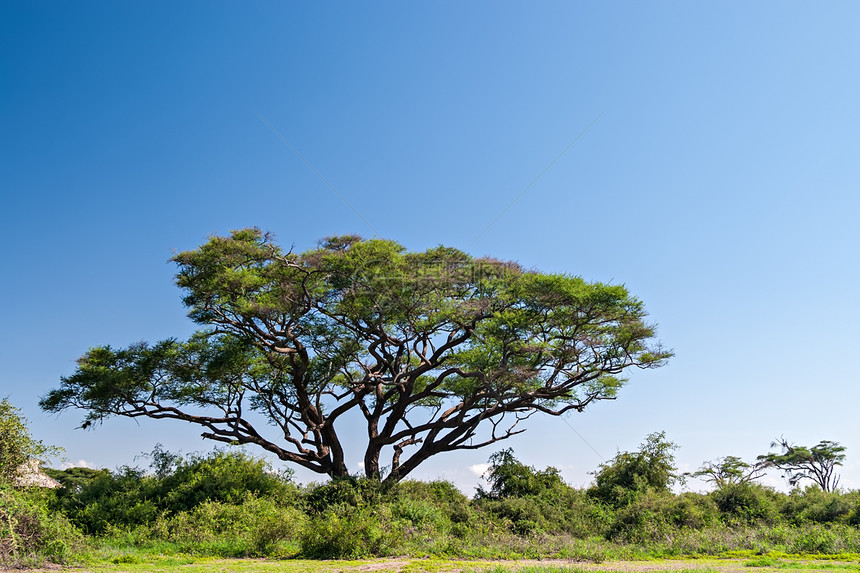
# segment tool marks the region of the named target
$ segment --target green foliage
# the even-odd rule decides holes
[[[236,450],[183,457],[156,447],[150,455],[150,470],[125,467],[114,472],[81,468],[48,471],[67,486],[59,491],[16,490],[8,484],[0,484],[0,566],[37,564],[45,561],[66,562],[80,559],[86,543],[76,524],[91,535],[91,542],[114,546],[105,558],[116,563],[139,564],[141,551],[162,554],[231,557],[365,558],[397,554],[446,557],[606,559],[728,554],[763,555],[772,552],[826,555],[860,551],[860,492],[826,492],[815,486],[783,494],[731,475],[714,492],[673,494],[668,488],[675,476],[672,443],[661,433],[649,435],[638,451],[622,453],[599,468],[593,488],[579,490],[564,483],[554,468],[540,470],[520,463],[509,449],[493,455],[487,476],[491,487],[470,500],[450,483],[347,478],[298,489],[285,474],[272,474],[264,462]]]
[[[668,492],[671,485],[681,476],[676,475],[673,451],[678,447],[666,439],[665,432],[649,434],[636,452],[620,452],[610,461],[600,465],[595,474],[595,484],[589,491],[593,497],[613,507],[622,507],[633,502],[636,498],[650,490],[658,492]]]
[[[58,453],[60,449],[46,446],[41,442],[32,438],[27,427],[27,421],[21,415],[19,410],[9,400],[4,398],[0,403],[0,483],[10,483],[14,482],[20,468],[31,459],[41,459],[46,455]]]
[[[717,507],[710,498],[697,494],[688,493],[676,495],[651,489],[638,496],[631,502],[618,510],[609,531],[610,536],[627,542],[642,543],[649,543],[667,536],[676,531],[686,529],[702,529],[715,523],[718,517]]]
[[[450,482],[439,480],[428,482],[405,480],[397,484],[396,488],[391,493],[392,499],[396,500],[399,506],[395,513],[395,517],[404,517],[417,525],[430,520],[444,528],[445,519],[452,524],[466,524],[473,518],[474,514],[470,501],[459,489]],[[409,513],[420,516],[416,521]],[[403,509],[411,506],[421,509]],[[433,517],[428,520],[428,515]],[[441,519],[436,518],[441,515]]]
[[[709,495],[721,513],[722,520],[730,524],[736,523],[747,524],[760,523],[773,524],[779,521],[779,495],[771,489],[754,483],[745,482],[727,484],[711,493]]]
[[[363,475],[372,478],[397,482],[435,454],[489,445],[520,432],[518,424],[530,411],[559,415],[572,410],[582,411],[592,401],[617,397],[626,369],[660,367],[672,355],[657,344],[643,304],[621,286],[587,282],[580,277],[524,271],[517,263],[474,258],[459,250],[442,246],[415,253],[390,240],[331,237],[305,253],[286,252],[260,229],[243,229],[224,237],[212,237],[197,249],[176,255],[178,285],[185,291],[184,303],[201,330],[185,341],[170,340],[124,348],[94,347],[79,359],[76,371],[40,401],[46,411],[83,408],[85,428],[112,416],[178,419],[204,427],[203,437],[224,443],[254,444],[307,469],[336,478],[350,477],[339,433],[340,420],[361,412],[367,425]],[[250,420],[262,416],[276,430],[262,433]],[[472,439],[492,424],[491,436],[479,445]],[[457,416],[444,414],[451,407]]]
[[[565,533],[582,537],[604,532],[609,522],[609,517],[601,506],[595,503],[583,492],[572,488],[563,482],[557,469],[551,467],[539,470],[521,463],[514,456],[512,450],[508,449],[492,455],[486,476],[491,485],[489,492],[479,488],[476,501],[480,508],[502,522],[507,529],[519,535],[529,535],[547,533]]]
[[[90,482],[77,491],[66,489],[58,491],[56,495],[56,508],[63,512],[79,527],[86,532],[92,534],[102,533],[112,527],[118,527],[143,524],[154,520],[160,512],[154,500],[159,486],[154,477],[146,475],[140,468],[122,467],[115,474],[105,470],[101,472]]]
[[[0,483],[0,566],[26,566],[37,565],[45,561],[61,563],[68,562],[82,549],[84,541],[81,534],[63,514],[49,511],[42,492],[36,490],[28,492],[17,490],[8,484]]]
[[[388,554],[398,542],[398,532],[392,528],[390,512],[386,506],[368,507],[357,507],[342,505],[326,511],[308,523],[302,532],[300,539],[301,553],[303,557],[319,559],[329,559],[336,558],[343,559],[384,556]]]
[[[19,566],[39,564],[45,561],[66,562],[79,550],[83,542],[81,533],[75,529],[64,515],[49,511],[46,499],[52,495],[37,488],[16,488],[20,468],[29,461],[59,452],[58,448],[49,447],[31,437],[26,421],[7,398],[0,401],[0,566],[12,565]]]
[[[788,480],[790,485],[795,486],[801,481],[806,479],[814,482],[825,492],[833,491],[838,486],[839,478],[835,473],[836,466],[841,466],[845,458],[845,447],[836,442],[825,440],[812,447],[800,446],[789,443],[784,437],[771,443],[771,447],[781,447],[782,453],[769,453],[758,457],[759,461],[769,467],[774,467],[780,469]]]
[[[107,469],[95,469],[83,467],[73,467],[64,470],[60,470],[51,468],[42,468],[45,474],[59,482],[64,487],[60,490],[59,495],[69,495],[79,493],[85,488],[89,486],[100,477],[104,476],[110,473]]]
[[[860,501],[855,501],[855,505],[853,510],[850,514],[847,521],[848,525],[856,526],[860,527]]]
[[[130,527],[149,524],[164,515],[171,515],[190,510],[205,502],[220,502],[226,504],[239,504],[250,495],[272,499],[283,505],[295,503],[298,497],[298,489],[290,482],[288,474],[270,473],[265,462],[238,451],[215,451],[206,456],[197,455],[186,458],[175,458],[170,466],[164,467],[164,452],[157,446],[152,456],[154,470],[161,471],[161,475],[146,472],[140,468],[124,467],[113,473],[105,470],[87,472],[84,479],[79,478],[80,470],[75,468],[61,472],[52,472],[60,481],[75,484],[75,488],[66,488],[57,492],[55,505],[70,517],[72,521],[89,533],[102,533],[113,527]]]
[[[797,488],[791,491],[783,503],[781,510],[784,518],[793,523],[798,524],[806,522],[821,523],[848,523],[856,508],[860,506],[860,492],[843,493],[839,492],[826,492],[818,487],[812,485],[802,490]]]
[[[281,506],[270,499],[256,497],[249,493],[239,503],[225,503],[218,501],[205,501],[189,510],[158,518],[152,525],[142,530],[142,534],[175,543],[180,551],[219,555],[223,557],[259,557],[277,555],[283,545],[297,538],[308,520],[299,509]]]
[[[549,489],[554,489],[565,486],[556,468],[550,467],[543,470],[539,470],[521,463],[515,458],[511,449],[505,449],[492,455],[489,459],[490,466],[485,475],[491,487],[488,492],[479,487],[478,493],[479,497],[500,498],[537,495]]]
[[[174,470],[163,473],[159,486],[159,496],[163,501],[161,507],[171,513],[188,510],[205,501],[217,501],[229,504],[239,503],[248,494],[276,499],[283,503],[292,503],[298,495],[297,489],[290,483],[291,473],[276,474],[268,471],[268,464],[264,460],[251,457],[240,451],[217,451],[207,456],[196,455],[177,462]]]
[[[693,477],[699,477],[715,484],[718,489],[728,485],[750,482],[762,476],[766,469],[766,465],[760,461],[754,464],[750,464],[735,456],[727,456],[713,461],[705,462],[699,470],[690,474]]]
[[[352,507],[375,505],[379,503],[384,489],[379,480],[364,478],[346,477],[348,478],[335,479],[323,484],[315,484],[310,487],[304,499],[308,511],[312,514],[319,514],[324,512],[328,509],[335,506]]]

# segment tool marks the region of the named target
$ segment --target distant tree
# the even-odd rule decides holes
[[[747,463],[735,456],[727,456],[713,461],[706,461],[697,471],[687,474],[693,477],[702,478],[706,481],[714,483],[717,488],[722,488],[726,486],[751,482],[764,475],[767,469],[767,464],[761,461],[751,464]]]
[[[758,460],[767,467],[774,467],[782,471],[791,486],[797,485],[801,480],[808,479],[819,485],[823,491],[828,492],[835,490],[838,485],[839,477],[835,473],[836,466],[841,466],[845,458],[845,447],[836,442],[824,440],[815,446],[811,447],[800,446],[789,443],[784,437],[772,442],[771,447],[781,447],[782,453],[770,453],[758,456]]]
[[[614,506],[626,505],[646,491],[666,492],[674,482],[682,480],[683,476],[676,473],[674,452],[679,447],[666,439],[665,432],[650,433],[636,452],[620,452],[612,460],[600,465],[595,474],[595,483],[589,491],[590,495]]]
[[[73,467],[62,470],[47,468],[43,470],[45,474],[62,484],[63,488],[57,495],[62,496],[77,494],[81,492],[84,488],[89,486],[98,479],[110,475],[109,469],[95,469],[84,467]]]
[[[589,283],[577,277],[524,271],[517,263],[475,258],[446,246],[410,254],[396,242],[350,236],[329,238],[303,255],[284,251],[259,229],[246,229],[225,237],[213,237],[200,248],[174,256],[190,317],[205,328],[186,341],[169,340],[117,349],[106,346],[91,349],[78,362],[78,370],[42,399],[41,406],[52,413],[73,407],[87,411],[82,428],[112,416],[179,419],[201,426],[204,438],[227,443],[256,444],[284,460],[336,479],[349,475],[340,421],[358,418],[365,421],[364,473],[369,477],[398,481],[432,456],[445,452],[480,448],[522,432],[518,424],[536,412],[555,415],[584,408],[594,400],[614,399],[627,369],[660,367],[672,355],[653,343],[654,327],[645,322],[645,307],[622,286]]]
[[[20,411],[9,400],[4,398],[0,403],[0,481],[11,482],[15,480],[20,469],[31,460],[40,458],[48,454],[55,453],[57,449],[51,448],[32,438],[28,429],[26,419],[21,416]]]
[[[509,448],[495,453],[489,458],[490,467],[484,475],[491,486],[489,492],[479,488],[478,497],[495,498],[518,497],[538,494],[546,490],[565,485],[557,468],[551,467],[544,470],[537,470],[533,467],[525,465],[514,457],[512,449]]]

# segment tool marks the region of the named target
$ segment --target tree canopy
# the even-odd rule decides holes
[[[328,238],[304,254],[285,250],[259,229],[243,229],[226,236],[214,236],[197,249],[176,254],[177,284],[184,290],[189,316],[203,328],[188,339],[135,344],[126,348],[94,347],[78,360],[76,371],[41,400],[41,407],[54,413],[72,407],[86,410],[83,428],[113,416],[184,420],[203,427],[203,437],[224,443],[255,444],[285,460],[334,478],[350,475],[341,431],[354,432],[356,418],[363,421],[366,445],[362,462],[365,475],[397,481],[429,458],[442,452],[480,448],[522,432],[520,422],[537,412],[553,415],[582,410],[593,401],[613,398],[626,379],[620,375],[630,367],[651,368],[662,365],[672,355],[654,341],[654,326],[646,322],[645,307],[622,286],[588,282],[575,276],[527,271],[516,263],[474,257],[444,246],[410,253],[394,241],[346,236]]]
[[[825,492],[833,491],[838,485],[839,477],[835,472],[835,468],[843,463],[845,456],[844,452],[846,448],[838,443],[828,440],[822,440],[815,446],[809,447],[792,444],[783,437],[771,443],[771,447],[779,447],[783,453],[770,453],[758,456],[758,460],[767,467],[775,467],[782,471],[791,486],[797,485],[800,481],[807,479],[816,483]]]
[[[726,486],[749,483],[763,476],[768,466],[766,462],[758,461],[752,465],[735,456],[726,456],[713,461],[706,461],[697,471],[687,474],[693,477],[702,478],[715,484],[718,489]]]

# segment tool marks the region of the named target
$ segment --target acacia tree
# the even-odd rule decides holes
[[[317,248],[300,254],[278,248],[269,234],[246,228],[227,237],[215,236],[199,248],[174,256],[190,317],[204,327],[187,341],[168,340],[116,349],[106,346],[90,349],[78,362],[76,371],[40,401],[45,411],[56,412],[72,407],[86,410],[83,428],[111,416],[180,419],[204,427],[203,437],[225,443],[256,444],[284,460],[335,478],[349,475],[341,429],[355,429],[355,412],[365,421],[364,474],[396,482],[432,456],[442,452],[480,448],[522,432],[519,422],[537,412],[554,415],[582,409],[595,400],[614,398],[625,380],[618,375],[630,367],[650,368],[662,365],[671,354],[653,342],[654,327],[646,323],[644,306],[621,286],[587,282],[577,277],[524,271],[517,263],[475,258],[455,249],[443,247],[412,253],[392,241],[345,236],[326,239]]]
[[[713,461],[706,461],[701,468],[690,474],[692,477],[703,478],[707,481],[714,483],[718,489],[731,485],[737,485],[751,482],[763,476],[769,464],[760,460],[752,465],[735,456],[726,456]]]
[[[782,453],[770,453],[758,456],[758,460],[767,467],[775,467],[782,471],[792,487],[804,479],[810,479],[820,486],[823,491],[828,492],[835,490],[839,481],[839,476],[835,474],[835,467],[841,465],[846,457],[844,453],[845,447],[836,442],[823,440],[813,447],[798,446],[790,443],[783,437],[771,443],[771,447],[781,447]]]

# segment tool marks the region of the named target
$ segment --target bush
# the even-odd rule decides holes
[[[402,538],[392,527],[390,512],[384,507],[355,507],[347,505],[342,505],[326,511],[307,523],[300,538],[301,554],[304,558],[319,559],[346,559],[366,557],[387,556]]]
[[[236,451],[226,452],[217,450],[206,456],[195,455],[185,459],[170,454],[170,463],[165,463],[166,454],[157,446],[152,455],[154,472],[147,472],[140,468],[123,467],[115,472],[100,470],[80,475],[78,468],[52,473],[61,482],[75,486],[57,492],[55,506],[65,512],[73,522],[90,534],[102,534],[110,527],[121,529],[154,523],[159,517],[172,515],[191,510],[204,502],[219,502],[230,505],[242,504],[248,494],[274,500],[285,506],[298,504],[299,489],[289,481],[289,474],[276,474],[268,471],[266,462]]]
[[[854,526],[860,526],[860,500],[854,503],[854,508],[847,520],[847,524]]]
[[[673,451],[678,448],[674,443],[667,441],[664,431],[648,435],[638,451],[634,452],[620,452],[610,461],[600,465],[595,474],[595,485],[588,491],[594,498],[614,507],[622,507],[632,502],[639,496],[650,490],[658,492],[668,492],[670,487],[679,477],[676,473]]]
[[[294,503],[298,497],[298,490],[291,482],[291,473],[271,473],[265,460],[252,457],[241,451],[232,451],[226,452],[217,450],[207,456],[194,455],[187,459],[178,461],[174,470],[165,474],[158,485],[158,495],[162,501],[159,504],[160,508],[172,513],[189,510],[206,501],[217,501],[228,504],[241,504],[249,493],[255,496],[275,499],[284,504]]]
[[[779,494],[768,488],[754,483],[744,483],[728,484],[710,493],[709,496],[714,502],[721,513],[721,516],[726,523],[751,524],[759,522],[767,524],[774,524],[780,520],[779,505]]]
[[[271,499],[258,498],[248,493],[241,504],[228,504],[217,501],[205,501],[190,510],[167,517],[160,517],[148,531],[155,537],[178,544],[181,550],[188,552],[200,551],[225,557],[261,557],[279,553],[279,548],[283,543],[297,541],[306,521],[304,514],[296,508],[284,508]]]
[[[104,469],[78,491],[63,489],[56,492],[55,508],[64,512],[72,522],[89,534],[101,534],[110,527],[123,527],[141,525],[155,520],[160,513],[156,504],[158,485],[154,477],[145,475],[139,468],[122,467],[115,474]]]
[[[384,487],[379,480],[365,478],[347,477],[320,484],[311,484],[305,494],[304,501],[309,514],[314,515],[326,512],[329,508],[343,506],[354,507],[370,505],[376,505],[381,501]]]
[[[491,487],[489,492],[479,488],[477,496],[498,499],[512,497],[520,497],[537,495],[546,490],[565,486],[556,468],[549,467],[541,471],[521,463],[514,457],[511,448],[493,454],[489,459],[490,465],[486,475]]]
[[[826,492],[815,486],[811,485],[802,490],[796,488],[788,495],[782,507],[782,513],[785,518],[795,524],[800,524],[805,522],[822,523],[847,523],[858,502],[858,497],[856,493],[843,494],[839,492]]]
[[[61,514],[49,512],[43,492],[36,490],[28,492],[16,490],[7,484],[0,484],[0,565],[27,566],[38,564],[44,561],[63,563],[72,560],[76,552],[83,548],[83,535]]]
[[[634,502],[618,510],[609,532],[611,536],[630,542],[648,543],[668,536],[673,532],[690,529],[699,530],[714,524],[718,519],[717,507],[709,497],[700,494],[688,493],[677,495],[652,491],[638,497]]]
[[[41,442],[32,438],[27,427],[27,422],[20,414],[20,410],[10,403],[8,399],[3,399],[0,403],[0,482],[11,483],[15,481],[20,467],[31,460],[40,458],[44,456],[61,452],[58,448],[46,446]]]

